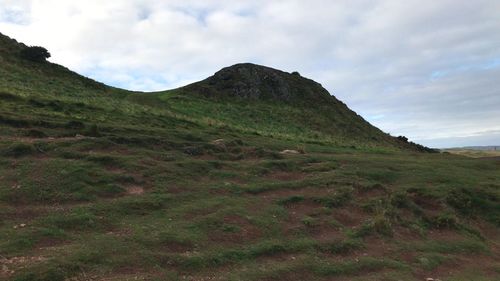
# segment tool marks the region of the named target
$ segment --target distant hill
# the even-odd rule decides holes
[[[462,149],[471,150],[488,151],[500,151],[500,145],[494,145],[492,146],[470,146],[453,148],[449,148],[448,150],[453,149],[458,149],[458,150]]]
[[[459,147],[453,148],[441,149],[441,151],[464,156],[477,158],[500,157],[500,146],[468,146],[466,147]]]

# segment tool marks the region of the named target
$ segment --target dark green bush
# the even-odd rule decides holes
[[[74,121],[70,121],[65,124],[65,128],[70,129],[80,130],[85,128],[85,124],[83,122],[79,121],[72,120]]]
[[[289,205],[294,203],[298,203],[303,201],[306,199],[303,196],[299,195],[295,195],[293,196],[289,196],[291,197],[284,198],[278,201],[278,204],[283,205]]]
[[[4,92],[0,92],[0,98],[1,100],[12,101],[19,101],[24,100],[21,97],[16,95]]]
[[[98,126],[96,124],[92,124],[89,129],[85,132],[85,135],[92,137],[98,137],[102,134],[100,134]]]
[[[25,136],[35,138],[44,138],[48,136],[43,132],[35,129],[30,129],[32,130],[25,131]]]
[[[22,143],[15,143],[6,148],[2,154],[5,156],[16,157],[20,157],[33,154],[37,152],[34,146],[30,144]]]
[[[47,49],[43,47],[37,46],[32,46],[22,49],[20,54],[22,58],[23,58],[30,61],[37,62],[45,62],[51,56]]]
[[[30,98],[29,100],[28,98],[28,103],[33,106],[38,107],[44,107],[45,105],[45,103],[44,102],[39,100],[35,98]]]
[[[457,210],[460,214],[468,216],[482,216],[500,226],[500,197],[495,193],[482,188],[459,188],[450,192],[446,198],[446,202]]]
[[[451,229],[457,228],[459,224],[458,219],[455,215],[449,212],[445,212],[443,213],[430,219],[429,220],[429,224],[430,223],[432,227],[438,228]]]
[[[352,237],[365,237],[373,234],[377,234],[385,236],[393,236],[392,224],[389,219],[384,216],[378,216],[364,223],[358,230],[353,233]]]
[[[404,136],[398,136],[397,139],[403,142],[408,142],[408,138]]]
[[[200,147],[194,146],[188,146],[190,147],[185,147],[183,150],[184,153],[193,156],[199,156],[204,154],[204,149]]]
[[[32,125],[30,121],[21,119],[15,119],[8,117],[0,115],[0,124],[5,124],[9,126],[20,128],[24,127],[28,127]]]

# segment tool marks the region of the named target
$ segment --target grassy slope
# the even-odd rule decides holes
[[[170,101],[176,110],[201,118],[213,123],[217,122],[247,131],[251,131],[270,136],[278,136],[302,141],[325,142],[338,146],[348,146],[375,147],[415,149],[415,147],[386,134],[370,124],[329,93],[319,84],[312,80],[293,74],[262,66],[246,63],[224,68],[205,80],[188,85],[159,95],[163,101]]]
[[[61,280],[72,277],[88,280],[206,280],[213,277],[222,280],[422,280],[425,276],[447,280],[493,280],[499,273],[499,210],[500,164],[496,159],[471,159],[453,155],[415,153],[357,140],[345,140],[313,127],[303,130],[292,125],[300,121],[302,112],[284,114],[298,109],[262,103],[257,107],[237,102],[228,104],[181,95],[179,90],[147,96],[108,87],[77,76],[58,66],[33,64],[15,58],[15,44],[0,42],[0,280]],[[282,155],[278,151],[298,148],[305,149],[306,154]],[[256,118],[266,122],[255,123]]]

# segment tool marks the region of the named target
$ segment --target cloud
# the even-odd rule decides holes
[[[224,66],[247,61],[263,64],[289,71],[297,70],[303,75],[322,83],[328,90],[375,125],[394,135],[405,135],[412,139],[432,146],[443,145],[443,141],[432,140],[457,138],[500,129],[500,90],[496,81],[500,71],[500,19],[497,12],[500,8],[500,2],[483,0],[473,1],[444,0],[440,1],[390,1],[329,1],[323,0],[301,1],[240,1],[218,0],[213,1],[175,0],[166,1],[154,0],[84,0],[0,0],[0,31],[28,44],[45,46],[51,51],[54,61],[103,82],[129,89],[146,91],[168,89],[205,78]],[[500,139],[490,132],[493,141],[500,145]]]

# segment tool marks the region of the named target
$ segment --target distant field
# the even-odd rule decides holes
[[[444,149],[446,150],[442,150],[442,151],[454,154],[470,157],[476,158],[489,157],[500,157],[500,150],[485,150],[465,149]]]

